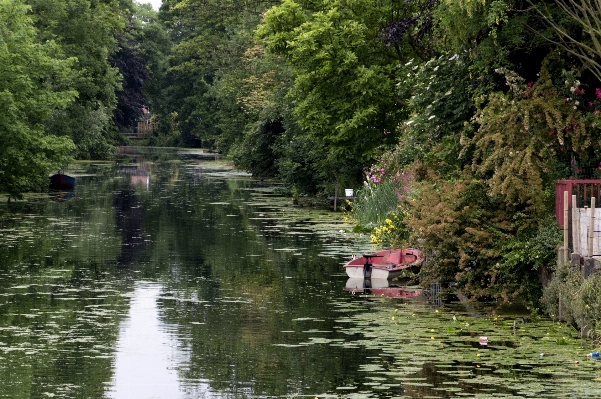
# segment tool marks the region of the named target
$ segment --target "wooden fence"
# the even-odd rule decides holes
[[[556,220],[564,232],[564,260],[568,261],[571,251],[585,257],[601,257],[601,213],[597,199],[601,197],[601,180],[587,179],[589,180],[557,180],[555,187],[556,211]]]
[[[564,194],[567,190],[567,203],[568,207],[572,207],[572,199],[574,195],[577,201],[575,205],[579,208],[583,208],[589,204],[591,198],[601,198],[601,180],[596,180],[590,179],[588,180],[560,180],[556,181],[555,186],[556,219],[562,229],[564,226],[564,210],[565,206],[564,201]]]

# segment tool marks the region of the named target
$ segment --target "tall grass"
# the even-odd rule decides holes
[[[399,204],[399,199],[396,192],[395,185],[391,180],[386,179],[379,183],[367,182],[362,189],[357,190],[353,204],[353,216],[359,225],[366,226],[375,226],[382,225],[390,212],[396,211]]]

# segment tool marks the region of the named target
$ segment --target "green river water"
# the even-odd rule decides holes
[[[441,302],[430,289],[412,299],[402,298],[420,292],[392,287],[364,290],[362,284],[348,280],[341,265],[352,256],[371,250],[367,237],[351,234],[340,213],[292,207],[290,199],[278,195],[278,184],[263,182],[195,151],[161,150],[136,150],[129,148],[113,162],[84,162],[70,165],[66,172],[78,178],[74,192],[27,195],[25,200],[0,203],[0,398],[277,398],[282,397],[345,398],[601,398],[601,363],[586,357],[594,348],[571,328],[547,318],[514,325],[522,313],[488,305]]]

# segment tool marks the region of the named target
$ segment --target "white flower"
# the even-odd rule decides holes
[[[575,105],[579,105],[579,101],[575,101]]]

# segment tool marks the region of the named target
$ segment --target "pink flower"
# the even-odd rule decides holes
[[[595,91],[595,93],[597,97],[597,99],[601,99],[601,88],[596,88]]]
[[[387,135],[391,133],[392,132],[388,131],[384,131],[384,133],[382,134]]]
[[[533,82],[528,82],[527,85],[528,89],[532,88],[533,86]]]
[[[589,107],[593,107],[594,103],[593,105],[593,102],[590,102],[588,103]]]
[[[549,135],[552,136],[554,135],[552,134],[554,134],[552,130],[550,132],[549,130]]]
[[[565,99],[564,97],[564,102],[568,102],[569,100],[570,99],[566,97]]]
[[[594,115],[595,113],[595,115],[599,112],[596,108],[593,112]]]

